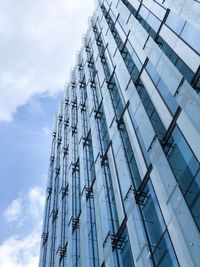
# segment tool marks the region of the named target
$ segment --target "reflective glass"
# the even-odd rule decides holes
[[[178,35],[180,34],[182,30],[185,23],[185,20],[176,14],[172,11],[171,10],[168,16],[166,21],[166,25],[167,25]]]
[[[157,32],[159,28],[161,23],[159,19],[155,17],[152,13],[150,13],[146,21],[147,21],[148,24],[153,28],[155,32]]]
[[[199,53],[200,53],[200,30],[196,28],[187,22],[184,27],[182,32],[180,36],[192,47]]]
[[[200,222],[199,217],[195,215],[197,214],[195,203],[199,203],[199,196],[200,192],[199,183],[199,173],[197,174],[198,170],[199,172],[200,165],[184,138],[177,126],[173,132],[169,140],[167,145],[164,149],[168,159],[173,172],[185,197],[186,201],[188,205],[191,209],[192,215],[194,211],[194,219],[200,230]],[[193,196],[195,196],[195,200],[193,199],[192,201],[189,188],[193,191]],[[192,205],[193,201],[194,200],[194,206]]]
[[[145,187],[144,192],[141,196],[140,202],[142,203],[142,212],[144,223],[144,227],[146,227],[149,239],[150,252],[151,252],[154,262],[157,266],[164,267],[175,266],[179,266],[173,249],[171,241],[170,241],[168,232],[161,213],[160,209],[154,190],[152,186],[151,181],[149,181],[147,186]]]

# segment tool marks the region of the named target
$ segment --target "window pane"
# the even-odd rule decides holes
[[[179,16],[174,13],[175,12],[170,11],[170,12],[166,21],[166,25],[167,25],[178,35],[181,33],[181,29],[182,30],[185,23],[185,20]]]
[[[199,53],[200,53],[200,30],[197,30],[199,29],[193,27],[192,25],[187,22],[185,25],[183,30],[181,34],[181,37],[190,45]]]

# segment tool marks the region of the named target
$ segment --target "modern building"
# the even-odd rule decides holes
[[[41,247],[40,267],[94,267],[133,267],[163,266],[200,267],[200,88],[200,2],[192,0],[101,0],[96,5],[96,9],[89,23],[89,29],[83,39],[83,45],[77,57],[77,63],[72,71],[70,80],[66,87],[66,94],[59,110],[53,135]]]

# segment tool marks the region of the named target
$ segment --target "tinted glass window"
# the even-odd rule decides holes
[[[181,33],[181,29],[182,30],[185,23],[185,20],[183,19],[179,16],[174,13],[175,12],[170,11],[170,12],[166,21],[166,25],[167,25],[175,32],[179,35]]]
[[[160,21],[151,13],[150,13],[147,19],[148,24],[155,30],[153,31],[156,31],[157,32],[159,28],[160,24]]]
[[[193,215],[196,221],[198,226],[200,227],[200,171],[199,171],[196,176],[195,178],[189,187],[185,195],[186,200],[191,210],[191,212]]]
[[[196,215],[200,213],[199,208],[197,208],[197,204],[199,207],[200,195],[199,166],[200,168],[199,162],[198,162],[177,126],[173,132],[171,137],[166,147],[165,148],[165,152],[169,161],[170,165],[177,180],[182,191],[186,201],[190,209],[194,219],[198,227],[200,228],[200,217]]]
[[[174,266],[178,266],[174,252],[170,241],[168,232],[165,225],[155,193],[151,183],[151,181],[149,181],[147,186],[146,186],[144,191],[146,195],[147,194],[144,200],[144,204],[142,210],[143,216],[148,234],[149,236],[149,240],[152,252],[156,266],[165,267]]]
[[[139,13],[142,17],[145,21],[146,20],[149,14],[149,10],[148,10],[143,6],[142,6],[139,12]]]
[[[197,30],[199,29],[193,27],[192,25],[187,22],[184,27],[183,31],[181,33],[181,37],[199,53],[200,53],[200,30]]]
[[[160,79],[157,85],[157,88],[163,98],[170,110],[173,114],[176,112],[178,106],[174,98],[166,85],[163,81],[164,80]]]

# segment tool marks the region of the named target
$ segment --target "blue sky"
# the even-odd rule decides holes
[[[63,94],[64,85],[69,76],[69,72],[75,61],[75,55],[81,45],[82,34],[86,31],[88,18],[92,13],[94,6],[93,0],[23,0],[19,1],[11,0],[0,0],[0,119],[0,267],[32,267],[38,265],[39,246],[41,230],[42,217],[44,205],[44,195],[48,170],[48,162],[50,153],[51,133],[54,115],[58,108],[58,104]]]

